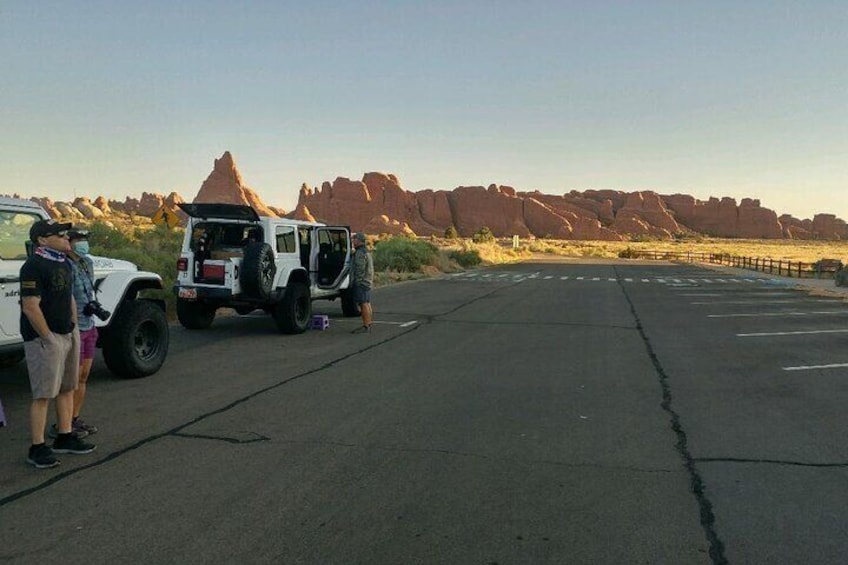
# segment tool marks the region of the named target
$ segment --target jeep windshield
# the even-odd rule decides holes
[[[29,230],[33,223],[41,219],[39,215],[32,213],[13,211],[0,211],[0,259],[5,260],[26,260],[26,243],[29,239]]]

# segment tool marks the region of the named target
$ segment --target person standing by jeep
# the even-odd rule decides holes
[[[94,445],[84,442],[72,432],[73,396],[78,383],[79,359],[79,336],[76,306],[73,296],[73,273],[67,257],[70,247],[68,234],[71,224],[59,223],[52,219],[36,221],[30,229],[30,239],[37,247],[21,268],[20,274],[21,294],[21,329],[33,398],[30,410],[30,427],[32,444],[28,451],[27,462],[38,468],[49,468],[60,464],[54,453],[89,453],[96,449]],[[46,446],[44,438],[49,402],[54,398],[58,424],[58,434],[51,448]]]
[[[87,230],[70,230],[69,235],[71,250],[68,255],[74,276],[73,294],[76,305],[78,324],[80,335],[80,358],[78,386],[74,394],[74,402],[72,428],[79,438],[98,432],[96,427],[83,421],[79,416],[86,396],[87,382],[93,362],[98,335],[93,316],[92,304],[96,304],[94,285],[94,267],[92,259],[88,256],[90,251]],[[55,424],[47,434],[56,437],[57,428]]]
[[[355,329],[352,333],[370,333],[373,319],[373,314],[370,299],[370,292],[373,285],[374,272],[372,255],[368,252],[366,235],[360,231],[352,237],[355,250],[352,260],[352,278],[351,282],[354,302],[359,306],[363,323],[360,328]]]

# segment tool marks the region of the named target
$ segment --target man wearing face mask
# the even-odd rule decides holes
[[[83,421],[79,416],[86,396],[87,382],[92,366],[98,336],[98,332],[92,316],[86,314],[86,305],[95,300],[94,281],[94,269],[93,262],[89,255],[90,251],[87,230],[73,229],[68,232],[71,248],[68,254],[74,277],[73,294],[77,309],[78,326],[80,331],[80,361],[78,386],[74,394],[74,402],[72,424],[73,431],[81,438],[97,432],[97,428]],[[50,432],[57,432],[54,425]]]

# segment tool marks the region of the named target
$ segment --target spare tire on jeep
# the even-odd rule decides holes
[[[245,246],[239,279],[244,293],[249,296],[261,300],[267,300],[271,294],[276,273],[276,265],[274,253],[270,245],[262,242],[254,242]]]

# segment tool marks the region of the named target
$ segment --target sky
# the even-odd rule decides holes
[[[804,219],[823,211],[848,219],[848,8],[844,0],[575,1],[521,0],[196,1],[0,0],[0,192],[67,200],[77,196],[138,197],[142,191],[179,194],[191,200],[223,151],[231,151],[244,179],[268,204],[293,210],[301,183],[315,186],[340,176],[358,180],[369,170],[396,174],[407,191],[497,184],[554,194],[586,189],[653,190],[660,193],[759,199],[763,206]]]

